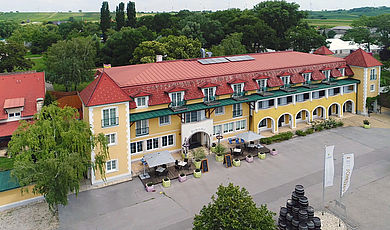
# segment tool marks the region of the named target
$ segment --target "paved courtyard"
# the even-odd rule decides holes
[[[265,203],[273,212],[278,212],[280,206],[284,205],[295,184],[301,184],[305,186],[310,204],[317,209],[321,208],[322,195],[323,155],[325,145],[335,145],[335,185],[327,189],[325,198],[328,206],[332,208],[333,200],[338,199],[340,179],[341,153],[355,153],[355,166],[352,176],[351,186],[342,201],[347,207],[347,222],[361,229],[387,229],[390,224],[390,195],[390,129],[373,128],[368,130],[358,127],[344,127],[297,138],[268,146],[279,150],[279,156],[269,156],[265,161],[255,158],[255,162],[251,164],[242,161],[241,167],[226,168],[220,163],[216,163],[214,159],[209,159],[209,166],[210,172],[202,175],[200,179],[191,178],[183,184],[173,180],[171,188],[163,188],[158,184],[156,193],[147,193],[139,179],[108,187],[82,192],[77,197],[73,195],[69,197],[69,206],[59,209],[60,229],[67,229],[184,229],[191,229],[194,214],[198,213],[202,206],[210,201],[211,195],[215,193],[219,184],[226,184],[230,182],[247,188],[258,205]]]

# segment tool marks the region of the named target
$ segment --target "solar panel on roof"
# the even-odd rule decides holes
[[[245,61],[249,60],[253,60],[256,59],[248,55],[243,55],[245,56],[239,56],[227,57],[225,58],[232,62]]]
[[[199,59],[198,62],[205,65],[210,64],[212,64],[225,63],[230,61],[225,58],[209,58],[207,59]]]

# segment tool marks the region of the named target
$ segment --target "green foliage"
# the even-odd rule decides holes
[[[74,21],[75,22],[62,23],[58,26],[58,30],[63,39],[69,39],[76,37],[100,36],[101,32],[99,23],[94,22]]]
[[[314,129],[312,128],[310,128],[305,131],[306,134],[310,134],[314,133]]]
[[[116,8],[116,18],[115,16],[116,24],[116,30],[118,31],[122,30],[120,29],[125,26],[125,19],[124,4],[122,1]]]
[[[195,58],[200,56],[200,52],[201,44],[199,40],[196,40],[190,39],[184,36],[176,36],[170,35],[170,36],[159,39],[159,42],[167,44],[166,45],[168,58],[177,59],[184,59]]]
[[[71,40],[61,41],[50,47],[47,53],[46,63],[48,72],[48,78],[51,82],[65,85],[66,91],[70,90],[70,86],[74,85],[75,91],[80,83],[91,80],[93,74],[93,70],[95,66],[96,51],[95,44],[91,38],[78,37]]]
[[[290,29],[286,32],[287,34],[286,39],[288,39],[291,48],[292,48],[296,51],[305,52],[309,52],[313,49],[326,45],[326,37],[323,36],[317,32],[317,30],[311,27],[305,22],[304,22],[302,23],[301,23],[297,26]]]
[[[266,205],[262,205],[258,208],[249,193],[245,188],[241,188],[230,183],[227,187],[220,185],[216,193],[217,199],[214,195],[211,197],[212,201],[207,206],[203,206],[199,214],[195,216],[193,224],[193,230],[200,230],[225,229],[235,229],[250,230],[254,229],[269,230],[277,230],[273,218],[275,214],[267,209]]]
[[[19,24],[13,21],[0,21],[0,38],[6,38],[10,37],[15,30],[19,27]]]
[[[13,135],[11,140],[8,144],[10,156],[16,160],[11,174],[17,178],[21,186],[34,185],[32,193],[43,194],[52,211],[59,204],[66,205],[68,201],[67,196],[69,192],[73,192],[78,193],[80,186],[80,182],[89,169],[98,170],[104,177],[105,173],[104,168],[105,162],[109,156],[106,139],[102,133],[97,136],[93,135],[87,123],[81,120],[76,120],[77,110],[69,107],[62,109],[52,104],[53,105],[43,107],[40,113],[34,116],[34,122],[30,122],[22,121],[20,125]],[[95,148],[95,159],[91,159],[91,150]]]
[[[10,41],[6,43],[0,42],[0,73],[16,71],[17,70],[26,70],[32,67],[32,63],[30,59],[23,58],[25,56],[27,51],[23,44],[11,41]]]
[[[134,63],[151,63],[156,62],[156,55],[166,55],[167,53],[166,44],[161,43],[157,41],[146,41],[139,44],[139,45],[134,51],[133,53],[134,57],[132,61]]]
[[[4,171],[11,170],[13,168],[14,164],[14,160],[13,158],[1,157],[0,158],[0,171]]]
[[[260,139],[260,142],[264,144],[270,144],[274,142],[279,142],[285,140],[291,139],[292,138],[294,134],[292,132],[288,131],[289,132],[284,132],[274,135],[275,136]]]
[[[104,1],[102,4],[102,6],[100,12],[100,27],[103,34],[103,40],[106,41],[107,39],[107,32],[110,27],[111,29],[111,17],[109,9],[109,6],[107,1]]]
[[[55,100],[56,102],[56,100],[51,94],[48,90],[45,95],[44,102],[44,106],[46,106],[51,105]]]
[[[374,104],[377,100],[378,98],[378,96],[374,96],[376,97],[367,97],[366,100],[366,108],[371,111],[373,110]]]
[[[242,43],[242,38],[243,34],[241,33],[234,33],[229,35],[224,39],[221,42],[218,46],[213,46],[211,50],[212,51],[214,56],[221,56],[230,55],[243,54],[247,52],[245,47]]]
[[[370,122],[367,120],[363,120],[363,124],[366,125],[370,125]]]
[[[312,125],[312,129],[315,131],[321,131],[325,129],[328,129],[340,127],[344,125],[345,124],[341,121],[337,121],[331,118],[327,120],[325,120],[313,121]]]
[[[362,44],[367,43],[366,46],[369,52],[370,50],[370,45],[374,43],[377,43],[377,39],[375,35],[371,33],[370,29],[365,27],[357,27],[347,31],[345,35],[343,36],[343,40],[351,40],[355,42],[355,43]]]
[[[221,144],[217,144],[216,146],[211,148],[211,151],[216,154],[219,155],[224,155],[226,152],[226,148]]]
[[[206,158],[205,152],[203,148],[198,148],[193,151],[195,161],[196,160],[204,160],[202,159]]]
[[[305,131],[301,130],[297,130],[295,133],[296,135],[301,136],[306,136],[307,135]]]
[[[127,15],[126,26],[128,26],[134,28],[135,28],[136,24],[136,13],[135,2],[128,1],[126,11]]]
[[[335,37],[336,33],[334,30],[330,30],[329,32],[328,30],[327,37],[328,38],[330,38],[331,39]]]

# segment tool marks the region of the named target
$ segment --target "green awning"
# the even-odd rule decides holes
[[[293,88],[297,91],[291,92],[287,92],[280,90],[271,91],[273,94],[269,96],[263,96],[256,94],[249,95],[243,97],[247,99],[242,100],[226,99],[218,100],[219,104],[215,105],[207,105],[203,103],[200,103],[185,105],[186,109],[187,110],[175,112],[168,108],[164,109],[150,111],[138,113],[130,113],[130,122],[134,122],[136,121],[155,118],[168,115],[172,115],[179,114],[187,112],[195,111],[207,109],[236,104],[243,103],[252,102],[254,101],[268,99],[298,94],[313,91],[329,88],[357,83],[360,83],[360,81],[356,79],[341,79],[343,80],[334,81],[332,85],[324,84],[325,83],[315,84],[317,88],[295,87]]]

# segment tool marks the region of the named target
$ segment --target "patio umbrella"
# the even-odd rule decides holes
[[[236,135],[237,138],[242,139],[247,142],[259,140],[262,138],[264,138],[264,136],[259,135],[261,134],[254,133],[253,131],[250,131],[242,133]]]
[[[145,155],[144,158],[150,168],[157,166],[164,165],[162,164],[167,164],[175,162],[174,158],[172,156],[169,151],[161,151],[163,152],[158,152]]]

